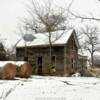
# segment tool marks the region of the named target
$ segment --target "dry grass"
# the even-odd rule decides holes
[[[9,63],[5,65],[2,72],[2,78],[5,79],[11,80],[14,79],[15,75],[16,77],[16,66],[10,63]]]
[[[51,73],[48,75],[53,76],[63,76],[65,74],[61,71],[58,71],[56,72]]]
[[[100,76],[100,68],[99,68],[93,67],[95,68],[89,68],[89,69],[94,76],[96,77]]]
[[[94,77],[94,75],[89,69],[85,69],[85,68],[79,72],[81,76],[88,77]]]

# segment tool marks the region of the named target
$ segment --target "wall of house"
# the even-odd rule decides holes
[[[72,70],[75,71],[77,70],[77,66],[78,56],[78,49],[75,42],[73,34],[70,39],[69,39],[67,44],[66,47],[66,63],[67,61],[66,65],[67,63],[66,67],[66,71]]]
[[[55,63],[56,71],[60,72],[64,72],[65,68],[64,70],[64,62],[66,60],[66,73],[67,71],[70,72],[70,70],[75,70],[73,71],[77,70],[77,64],[78,56],[77,52],[78,54],[78,49],[75,43],[75,41],[73,35],[72,35],[65,47],[66,47],[66,52],[65,52],[64,51],[64,46],[56,46],[52,48],[52,56],[55,56]],[[37,58],[40,56],[42,56],[42,67],[43,65],[42,69],[43,73],[49,73],[49,72],[51,68],[49,66],[49,47],[28,47],[27,50],[28,60],[31,65],[33,68],[33,72],[36,73],[37,73],[38,68],[37,63]],[[17,48],[16,50],[16,54],[17,60],[24,60],[25,50],[25,48]],[[66,55],[66,59],[64,61],[64,59],[65,55]],[[65,53],[66,53],[67,54],[63,54]]]
[[[56,56],[56,70],[59,71],[64,71],[64,46],[60,47],[54,47],[53,50],[52,55]]]
[[[37,66],[38,68],[37,63],[37,58],[40,56],[42,56],[42,67],[43,65],[42,69],[43,73],[49,73],[50,69],[49,64],[49,48],[48,47],[44,47],[36,48],[28,47],[27,50],[28,60],[32,67],[33,67],[33,70],[36,74],[38,69]],[[57,71],[64,71],[64,67],[63,69],[64,63],[64,59],[63,54],[64,56],[63,51],[63,47],[53,47],[52,50],[52,56],[55,56],[55,67]],[[24,60],[25,50],[25,48],[17,48],[16,50],[16,54],[17,60]]]
[[[16,60],[23,61],[24,60],[24,56],[25,52],[24,48],[16,48]]]

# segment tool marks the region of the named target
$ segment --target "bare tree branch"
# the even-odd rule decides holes
[[[92,15],[91,17],[83,16],[79,14],[77,14],[71,11],[68,12],[73,16],[78,19],[85,20],[91,20],[100,21],[100,18],[97,18]]]
[[[28,25],[28,29],[31,29],[33,31],[34,29],[37,34],[42,32],[43,34],[48,33],[49,46],[50,50],[50,67],[52,63],[52,61],[51,63],[52,53],[52,43],[59,39],[63,34],[65,29],[66,29],[66,27],[65,23],[67,19],[64,13],[65,13],[65,10],[64,9],[60,9],[60,8],[57,10],[53,9],[52,6],[53,4],[51,0],[47,0],[47,2],[43,1],[41,3],[37,2],[39,1],[33,0],[32,1],[31,3],[30,1],[31,7],[30,5],[28,6],[27,7],[28,10],[26,11],[29,13],[29,17],[24,19],[23,21],[24,25]],[[56,38],[54,38],[56,39],[52,41],[53,34],[51,33],[58,31],[58,30],[62,30],[62,34],[61,34]],[[71,5],[72,4],[68,5],[71,6]]]

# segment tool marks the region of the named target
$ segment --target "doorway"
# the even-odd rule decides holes
[[[38,71],[37,69],[37,74],[41,75],[42,73],[42,56],[39,56],[37,59],[37,65]]]

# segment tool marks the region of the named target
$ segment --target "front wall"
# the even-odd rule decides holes
[[[23,61],[24,60],[24,56],[25,52],[24,54],[24,48],[16,48],[16,60]]]
[[[28,59],[33,68],[33,70],[36,74],[37,70],[37,57],[42,56],[43,58],[43,73],[48,73],[50,69],[48,66],[49,64],[49,49],[48,47],[42,48],[33,48],[31,47],[27,49]],[[78,50],[77,52],[77,47],[74,40],[73,36],[73,34],[66,45],[66,70],[70,69],[72,68],[72,64],[71,60],[73,57],[74,61],[74,69],[77,69],[77,54]],[[55,56],[56,58],[56,70],[59,71],[63,71],[64,73],[64,47],[59,46],[57,47],[53,47],[52,50],[52,56]],[[24,50],[24,48],[17,48],[16,53],[17,60],[25,60],[23,59],[24,57],[24,53],[25,55]],[[72,38],[74,42],[74,46],[72,48]]]
[[[51,54],[56,56],[56,70],[59,71],[64,71],[64,47],[57,47],[53,48],[53,54]]]
[[[28,60],[31,65],[32,65],[33,69],[35,72],[36,74],[37,70],[37,57],[42,56],[43,60],[43,70],[42,68],[44,74],[45,73],[49,73],[50,68],[49,67],[49,48],[28,48],[27,50]],[[64,66],[63,68],[64,64],[64,60],[63,55],[64,55],[63,51],[63,47],[56,47],[52,48],[52,56],[55,56],[56,58],[56,70],[59,71],[64,71]],[[16,54],[17,60],[24,60],[24,53],[25,55],[24,51],[25,52],[24,48],[17,48],[16,50]]]

